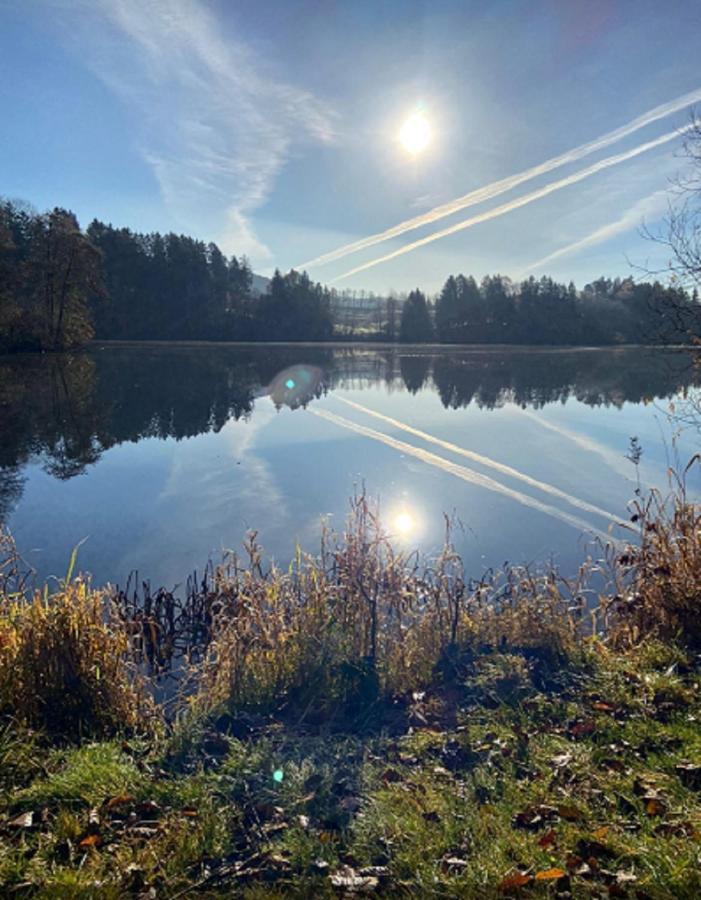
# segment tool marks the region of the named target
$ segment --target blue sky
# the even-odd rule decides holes
[[[313,277],[343,287],[402,291],[418,285],[435,292],[449,272],[551,275],[582,284],[601,274],[626,274],[631,263],[655,265],[659,251],[637,233],[643,218],[651,226],[665,214],[667,181],[683,166],[678,138],[639,152],[635,150],[685,125],[689,110],[672,102],[701,88],[698,47],[701,30],[701,4],[692,0],[586,0],[494,0],[478,3],[305,0],[0,0],[0,195],[24,198],[40,209],[60,204],[75,210],[84,225],[94,217],[139,230],[174,230],[217,241],[227,252],[246,253],[259,273],[295,266],[392,227],[601,137],[664,104],[675,110],[594,151],[444,217],[309,270]],[[434,137],[424,153],[412,157],[396,139],[404,119],[420,108]],[[483,212],[485,220],[346,277],[338,276]],[[625,158],[521,205],[510,203],[615,155]]]

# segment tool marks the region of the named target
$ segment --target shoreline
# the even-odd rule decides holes
[[[85,345],[59,350],[10,350],[0,351],[0,360],[22,357],[50,357],[116,348],[136,349],[140,348],[149,349],[239,348],[244,349],[267,348],[297,348],[302,349],[388,351],[434,354],[446,352],[475,354],[480,353],[493,354],[497,353],[546,354],[623,352],[635,350],[698,353],[698,348],[688,344],[602,344],[598,345],[536,344],[464,344],[412,343],[361,341],[225,341],[148,339],[140,340],[105,340],[93,340]]]

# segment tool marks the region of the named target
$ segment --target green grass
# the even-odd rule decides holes
[[[439,686],[413,698],[403,726],[350,737],[267,720],[245,742],[217,732],[211,722],[202,722],[187,745],[169,740],[91,743],[77,748],[43,748],[38,736],[5,731],[0,751],[19,785],[5,779],[0,800],[0,882],[16,896],[106,897],[137,896],[153,888],[157,896],[338,897],[337,878],[398,897],[471,897],[530,896],[693,898],[701,895],[701,771],[688,764],[701,764],[701,672],[682,649],[650,642],[632,651],[612,651],[595,642],[548,687],[533,679],[533,663],[515,653],[487,653],[459,683]],[[27,810],[35,812],[33,828],[7,824]],[[528,883],[510,891],[515,874]],[[446,728],[447,704],[456,711]],[[535,881],[536,873],[550,873],[550,880]]]

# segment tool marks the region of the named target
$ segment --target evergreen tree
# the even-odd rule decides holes
[[[448,343],[459,339],[459,332],[461,324],[460,317],[460,297],[458,291],[458,287],[455,277],[451,275],[446,281],[436,302],[435,311],[435,326],[436,336],[440,342]]]
[[[400,337],[403,342],[430,342],[433,337],[433,328],[429,310],[425,295],[417,289],[410,293],[403,306],[400,327]]]

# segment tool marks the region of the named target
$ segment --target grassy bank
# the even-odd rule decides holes
[[[698,613],[701,576],[701,510],[688,502],[681,483],[667,505],[654,496],[638,502],[631,515],[636,540],[584,565],[575,582],[515,569],[479,582],[469,581],[449,540],[440,558],[425,562],[394,549],[365,499],[356,500],[345,533],[326,536],[318,556],[299,555],[287,572],[267,569],[253,537],[245,560],[229,560],[194,598],[207,636],[180,661],[181,689],[165,706],[154,703],[143,661],[161,657],[171,608],[152,603],[137,615],[70,575],[56,591],[29,595],[9,542],[0,574],[0,880],[7,895],[56,897],[339,896],[373,893],[402,897],[544,896],[665,898],[701,895],[701,636]],[[609,586],[593,598],[591,585],[605,582]]]

